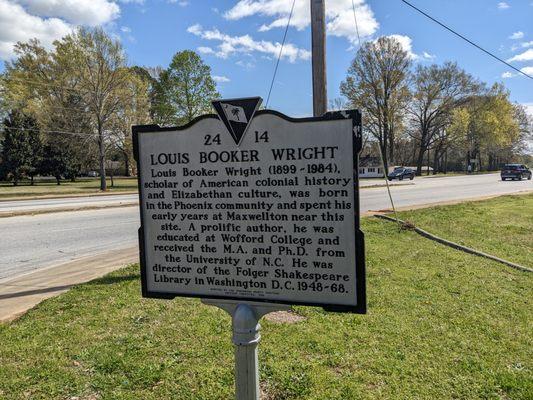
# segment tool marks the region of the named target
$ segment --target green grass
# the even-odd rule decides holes
[[[532,337],[533,275],[447,248],[408,231],[397,232],[393,224],[367,217],[362,223],[367,243],[368,315],[328,314],[317,308],[297,307],[297,312],[306,317],[305,321],[290,325],[264,321],[259,355],[262,386],[268,399],[340,399],[344,400],[361,399],[533,399],[533,341]],[[224,312],[191,299],[157,300],[140,298],[138,266],[131,266],[98,280],[77,287],[62,296],[45,301],[17,321],[0,326],[0,399],[22,399],[158,399],[210,400],[233,398],[233,352],[229,317]],[[480,208],[490,210],[492,201],[447,207],[454,223],[468,223]],[[436,218],[436,224],[449,225],[449,220]],[[413,219],[430,211],[424,210],[412,213]],[[502,215],[513,210],[500,207]]]
[[[57,185],[55,180],[37,180],[32,187],[29,182],[25,181],[21,182],[18,186],[14,186],[11,182],[0,182],[0,199],[14,197],[32,197],[75,194],[92,194],[101,193],[100,188],[100,182],[99,178],[78,178],[75,182],[65,181],[61,181],[61,185]],[[107,178],[108,192],[137,191],[137,178],[114,178],[114,187],[111,187],[111,180]]]
[[[439,236],[463,245],[474,248],[533,269],[533,193],[525,195],[515,195],[503,196],[480,202],[468,202],[456,205],[435,207],[421,210],[409,211],[398,213],[400,219],[407,220],[421,228]]]

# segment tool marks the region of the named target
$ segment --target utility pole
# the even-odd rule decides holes
[[[325,0],[310,0],[311,4],[311,18],[312,40],[312,68],[313,90],[313,114],[315,117],[320,116],[327,112],[327,106],[326,53],[325,8]]]

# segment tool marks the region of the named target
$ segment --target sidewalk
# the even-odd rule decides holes
[[[89,281],[104,275],[127,264],[138,262],[138,246],[133,246],[125,249],[115,250],[94,256],[86,257],[56,266],[42,269],[12,278],[0,280],[0,322],[8,321],[16,318],[45,299],[55,296],[68,290],[75,285]]]

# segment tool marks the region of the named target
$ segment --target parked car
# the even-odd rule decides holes
[[[505,164],[501,170],[501,179],[504,181],[508,179],[515,180],[515,179],[520,180],[524,178],[530,180],[532,179],[532,173],[530,169],[526,165],[520,164]]]
[[[388,176],[388,180],[391,181],[394,179],[397,179],[402,180],[407,178],[411,180],[413,180],[415,176],[415,172],[412,169],[400,167],[396,167]]]

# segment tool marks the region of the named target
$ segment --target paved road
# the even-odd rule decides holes
[[[120,249],[132,246],[136,242],[139,219],[137,207],[125,207],[108,209],[73,212],[68,212],[4,218],[0,218],[0,230],[1,234],[0,247],[0,283],[4,279],[27,273],[33,270],[63,263],[86,256],[104,252],[114,249]]]
[[[113,249],[120,249],[130,247],[136,244],[139,221],[137,207],[116,208],[86,211],[54,213],[31,216],[0,218],[0,255],[0,281],[41,268],[61,263]],[[501,182],[497,173],[488,175],[461,176],[438,178],[416,178],[413,185],[392,187],[392,193],[397,207],[415,206],[430,203],[454,201],[471,198],[512,193],[533,189],[533,181],[513,181]],[[13,211],[13,207],[30,209],[70,205],[80,206],[106,203],[113,204],[132,201],[136,196],[115,196],[78,198],[13,202],[0,202],[5,211]],[[361,211],[388,209],[390,205],[385,187],[361,189]]]
[[[435,203],[448,202],[481,197],[516,193],[522,191],[533,190],[533,181],[501,181],[499,174],[483,174],[485,175],[415,178],[414,185],[393,187],[391,190],[396,207],[407,207]],[[379,210],[392,208],[385,188],[368,188],[360,191],[361,203],[361,211]]]

